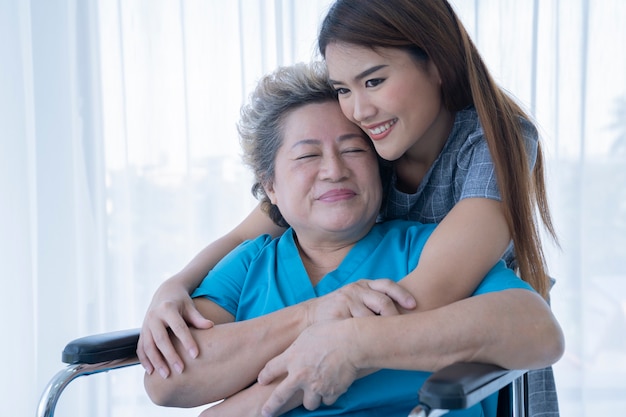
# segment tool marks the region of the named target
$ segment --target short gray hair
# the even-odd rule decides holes
[[[278,226],[288,226],[277,207],[271,203],[263,187],[273,182],[275,173],[275,160],[278,150],[283,142],[283,121],[291,111],[307,104],[336,100],[336,93],[329,83],[325,65],[321,61],[308,64],[300,63],[290,66],[280,67],[273,72],[262,77],[251,95],[248,103],[242,107],[240,120],[237,127],[243,152],[243,162],[253,170],[254,180],[252,192],[261,203],[262,208]]]

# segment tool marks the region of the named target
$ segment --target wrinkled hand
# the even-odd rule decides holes
[[[329,320],[337,320],[355,317],[363,317],[375,315],[389,316],[399,314],[398,307],[408,310],[414,309],[416,305],[416,300],[408,291],[392,280],[387,279],[367,280],[363,279],[340,288],[322,297],[309,300],[304,303],[307,310],[308,321],[309,325]]]
[[[202,412],[198,417],[259,417],[261,414],[261,408],[267,399],[269,398],[275,387],[280,381],[278,378],[274,383],[262,386],[257,383],[250,386],[216,404],[213,404],[207,409]],[[291,403],[282,408],[278,413],[283,414],[292,409],[297,407],[302,404],[302,398],[296,394]]]
[[[197,344],[190,332],[189,326],[201,329],[208,329],[214,325],[211,321],[203,317],[196,308],[185,287],[169,280],[163,283],[155,293],[144,319],[137,348],[137,355],[146,372],[150,374],[156,369],[163,378],[167,378],[172,370],[178,373],[183,373],[184,363],[171,342],[168,328],[181,342],[183,347],[188,353],[191,358],[196,358],[199,352]]]
[[[387,279],[367,280],[363,279],[345,286],[322,297],[310,300],[305,303],[308,326],[285,352],[269,361],[258,376],[258,384],[267,385],[280,378],[284,378],[276,387],[262,408],[262,414],[266,417],[276,415],[285,404],[292,403],[295,396],[302,395],[302,403],[305,408],[313,410],[319,407],[321,403],[328,405],[333,404],[341,394],[345,392],[357,377],[360,370],[353,361],[356,356],[354,341],[357,335],[353,327],[353,321],[344,319],[377,315],[387,316],[400,314],[400,309],[410,310],[416,308],[416,300],[409,292],[392,280]]]
[[[319,407],[321,403],[328,405],[333,404],[341,394],[345,392],[357,377],[358,369],[353,362],[355,355],[355,332],[350,319],[349,320],[331,321],[314,325],[306,329],[287,350],[267,363],[258,376],[258,383],[262,385],[269,385],[276,379],[285,376],[284,380],[279,383],[263,406],[261,414],[265,417],[273,416],[296,395],[302,395],[302,405],[309,410],[313,410]]]

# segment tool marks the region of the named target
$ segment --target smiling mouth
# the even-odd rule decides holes
[[[368,128],[366,129],[373,135],[378,135],[376,136],[383,134],[388,130],[396,123],[398,119],[394,119],[390,121],[380,125],[373,128],[372,129]]]
[[[332,202],[349,199],[355,196],[357,194],[353,191],[348,189],[335,189],[337,190],[332,190],[325,193],[321,195],[318,199],[321,201]]]

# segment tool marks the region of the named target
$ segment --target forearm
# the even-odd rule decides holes
[[[460,201],[435,229],[424,246],[417,268],[401,281],[401,284],[413,294],[417,302],[417,311],[424,311],[443,306],[470,296],[490,269],[498,262],[510,242],[510,235],[500,202],[483,198],[473,198]]]
[[[510,369],[534,369],[551,365],[561,357],[564,347],[562,330],[544,300],[536,293],[521,289],[513,289],[468,298],[438,309],[392,317],[381,317],[353,319],[355,342],[355,360],[359,369],[378,368],[407,369],[434,371],[455,362],[468,361],[492,363]]]
[[[181,374],[172,373],[166,380],[155,374],[145,376],[146,390],[153,402],[160,405],[182,407],[192,407],[216,401],[232,395],[248,386],[255,381],[259,372],[270,359],[284,351],[297,337],[306,326],[306,315],[300,306],[293,306],[259,318],[233,323],[222,324],[207,330],[191,329],[200,347],[200,352],[196,360],[185,359],[185,372]],[[182,346],[175,340],[175,346],[178,351]]]

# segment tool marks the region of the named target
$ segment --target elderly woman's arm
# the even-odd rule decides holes
[[[148,373],[156,371],[163,377],[170,376],[170,368],[181,373],[189,361],[181,358],[195,358],[198,354],[198,346],[189,328],[208,329],[213,324],[197,311],[190,295],[216,263],[243,241],[265,233],[277,236],[285,230],[275,225],[258,206],[240,224],[228,233],[210,244],[200,252],[179,272],[162,283],[154,294],[143,321],[137,352],[139,359]],[[179,339],[183,349],[174,349],[173,339]],[[169,329],[174,337],[170,339]]]
[[[306,329],[285,353],[272,360],[260,374],[258,379],[264,384],[255,384],[202,413],[200,417],[242,417],[264,415],[279,414],[304,403],[308,408],[315,408],[323,401],[331,403],[357,378],[379,368],[428,370],[434,371],[454,362],[467,361],[495,363],[506,368],[517,369],[543,368],[557,361],[563,353],[563,336],[558,323],[543,299],[536,293],[522,289],[512,289],[472,297],[438,309],[392,317],[369,317],[320,323]],[[314,391],[307,382],[312,380],[325,382]],[[288,378],[281,382],[286,373]]]
[[[363,280],[343,287],[327,295],[253,319],[234,323],[232,315],[208,299],[200,298],[195,300],[198,310],[217,324],[208,330],[190,329],[199,346],[199,354],[191,366],[191,359],[184,359],[186,367],[184,373],[173,373],[166,378],[157,373],[145,373],[144,383],[149,396],[156,404],[168,406],[189,407],[210,403],[234,394],[248,386],[255,381],[259,372],[268,361],[285,350],[305,328],[315,323],[378,314],[385,316],[399,314],[396,304],[407,310],[415,306],[415,300],[407,291],[393,281],[382,279],[373,281]],[[184,347],[179,339],[172,337],[175,349],[181,351]]]

